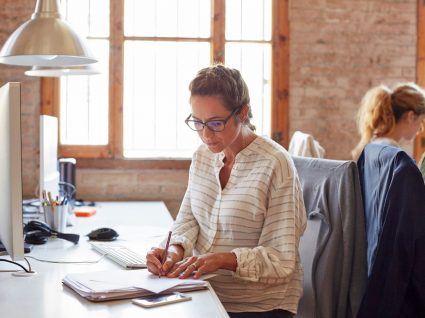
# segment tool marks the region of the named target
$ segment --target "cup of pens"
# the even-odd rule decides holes
[[[55,205],[51,206],[47,205],[48,206],[44,206],[44,211],[46,222],[51,228],[52,229],[59,232],[64,232],[66,228],[67,221],[68,215],[68,205]]]
[[[66,200],[52,199],[50,195],[43,197],[43,203],[42,204],[46,223],[54,230],[60,232],[64,232],[66,228],[67,223],[68,213],[69,206]]]

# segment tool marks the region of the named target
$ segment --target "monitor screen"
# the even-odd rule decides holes
[[[5,247],[12,260],[17,261],[22,260],[24,256],[23,217],[22,210],[22,170],[21,147],[21,114],[20,91],[20,83],[12,82],[4,85],[0,88],[0,240]]]
[[[53,198],[59,195],[59,186],[60,176],[58,166],[58,118],[46,115],[41,115],[40,118],[40,190],[40,199],[43,200],[42,194],[43,190],[50,193]]]

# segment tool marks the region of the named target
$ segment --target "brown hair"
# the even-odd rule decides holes
[[[385,85],[381,85],[371,89],[365,94],[361,102],[359,111],[357,115],[357,125],[361,138],[359,142],[352,152],[353,158],[357,159],[364,147],[373,137],[380,137],[390,132],[405,112],[412,111],[417,115],[425,114],[425,93],[422,88],[413,83],[402,83],[396,85],[392,90]]]
[[[190,83],[189,88],[191,97],[196,95],[203,96],[217,96],[221,99],[226,109],[233,111],[237,109],[236,114],[240,113],[244,105],[248,105],[249,109],[248,116],[244,122],[251,130],[255,130],[255,126],[249,122],[252,117],[252,115],[250,104],[249,90],[239,71],[235,69],[232,69],[220,64],[216,64],[205,68],[201,69]]]

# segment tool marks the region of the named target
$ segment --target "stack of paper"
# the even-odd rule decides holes
[[[81,296],[91,301],[102,301],[140,297],[154,294],[171,292],[176,291],[187,291],[203,289],[207,288],[207,283],[203,280],[212,276],[210,275],[200,280],[159,277],[151,274],[145,269],[139,270],[119,270],[96,272],[76,273],[66,275],[63,279],[63,283]]]

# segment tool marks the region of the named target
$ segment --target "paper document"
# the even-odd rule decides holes
[[[63,283],[74,290],[80,295],[92,301],[99,301],[113,299],[118,299],[136,297],[160,293],[167,291],[186,291],[206,288],[207,284],[204,280],[216,275],[207,275],[201,279],[185,279],[161,277],[152,274],[145,269],[139,270],[119,270],[96,272],[90,272],[69,274],[64,277]]]

